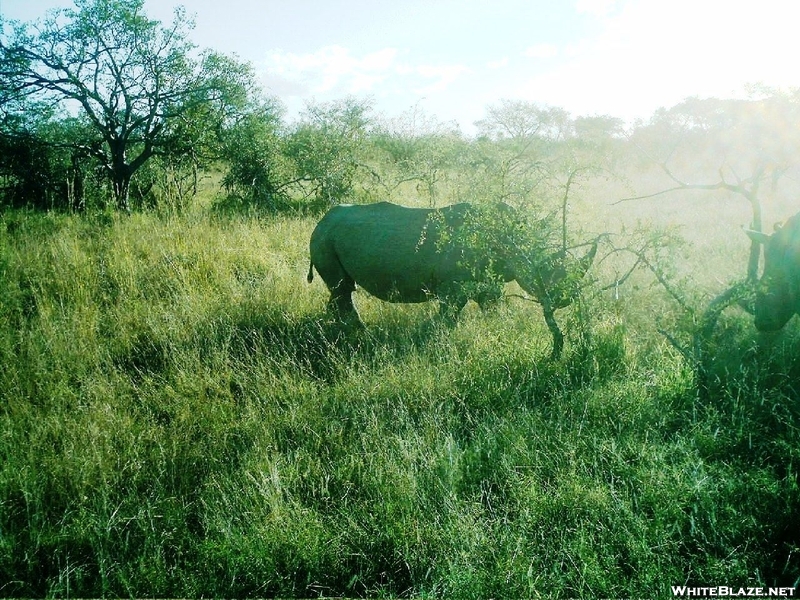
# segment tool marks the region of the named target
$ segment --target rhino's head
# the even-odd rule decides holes
[[[540,303],[553,310],[566,307],[574,301],[580,291],[581,281],[591,266],[596,255],[600,236],[592,244],[588,252],[578,260],[562,251],[557,252],[538,258],[529,258],[520,262],[515,269],[516,279],[522,289],[532,296]]]
[[[764,245],[764,271],[757,289],[754,324],[758,330],[767,332],[780,330],[796,312],[800,311],[800,213],[771,235],[747,230],[748,237]]]
[[[756,298],[754,324],[758,330],[766,332],[779,330],[784,327],[795,312],[796,299],[794,298],[784,274],[780,272],[773,274],[764,273],[758,288]]]

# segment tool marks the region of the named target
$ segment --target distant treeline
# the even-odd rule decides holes
[[[773,185],[799,162],[800,138],[796,132],[800,102],[799,93],[754,87],[746,100],[688,99],[671,108],[657,110],[649,120],[628,124],[610,115],[574,117],[561,108],[507,99],[488,107],[473,136],[464,135],[456,124],[439,121],[414,109],[396,118],[376,113],[369,100],[350,97],[335,102],[310,104],[296,120],[288,121],[282,103],[260,90],[252,65],[212,51],[199,52],[190,40],[191,22],[180,8],[170,26],[144,18],[143,0],[77,0],[75,9],[60,9],[34,25],[0,21],[0,206],[66,210],[112,207],[127,211],[160,207],[183,209],[196,194],[199,172],[221,171],[220,204],[227,207],[257,207],[269,210],[302,207],[320,208],[344,201],[371,201],[403,185],[413,185],[422,200],[432,204],[464,199],[501,201],[524,204],[565,193],[576,178],[600,172],[618,176],[630,160],[660,164],[676,183],[710,175],[722,187],[771,178]]]

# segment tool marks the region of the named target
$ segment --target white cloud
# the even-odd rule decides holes
[[[384,71],[393,65],[398,54],[398,50],[394,48],[385,48],[379,51],[366,55],[361,61],[360,67],[367,70],[373,70]]]
[[[509,62],[508,56],[503,58],[495,61],[490,61],[486,63],[486,67],[491,70],[501,69],[508,66]]]
[[[414,90],[417,93],[423,95],[435,93],[443,91],[463,74],[470,71],[465,65],[422,65],[415,68],[416,73],[426,80],[436,80]]]
[[[423,95],[428,110],[438,111],[443,118],[458,118],[467,129],[474,113],[479,119],[482,108],[503,98],[528,100],[562,107],[575,114],[605,113],[624,118],[648,117],[658,106],[671,106],[690,95],[728,97],[742,93],[745,83],[762,82],[772,86],[800,87],[800,71],[795,64],[800,52],[800,37],[795,34],[794,6],[784,0],[760,0],[757,9],[746,3],[723,3],[718,0],[673,0],[667,3],[650,0],[575,0],[568,15],[582,24],[569,32],[539,32],[536,36],[510,29],[508,34],[498,28],[491,41],[462,48],[439,37],[431,50],[421,41],[381,36],[376,45],[343,35],[344,42],[305,52],[270,51],[264,63],[270,90],[281,94],[286,102],[300,102],[311,97],[324,101],[350,94],[369,94],[377,98],[380,109],[398,112],[416,104]],[[580,38],[578,31],[590,32]],[[432,52],[441,59],[430,58]]]
[[[265,61],[267,78],[271,80],[278,78],[287,83],[279,87],[284,90],[293,89],[300,95],[304,93],[337,95],[342,93],[353,94],[371,93],[389,87],[382,84],[395,83],[394,87],[404,88],[420,95],[435,94],[443,91],[461,76],[470,70],[464,65],[452,64],[435,65],[431,64],[416,65],[398,60],[399,51],[395,48],[386,48],[360,56],[354,56],[349,49],[338,45],[322,48],[312,53],[298,54],[277,50],[268,53]]]
[[[515,93],[519,97],[561,106],[577,114],[603,112],[627,118],[647,116],[660,106],[670,106],[691,95],[729,97],[742,94],[745,83],[760,82],[777,86],[797,86],[800,82],[800,72],[796,67],[796,57],[800,55],[800,39],[794,31],[793,9],[779,0],[762,0],[757,10],[747,4],[713,2],[705,0],[674,0],[669,3],[644,0],[629,0],[616,14],[600,18],[601,32],[572,46],[557,65],[547,71],[529,78]],[[578,5],[587,11],[592,7],[599,12],[599,2],[581,0]]]
[[[541,43],[527,48],[523,53],[524,56],[531,58],[550,58],[555,56],[558,54],[558,50],[555,45],[546,43]]]
[[[359,57],[353,56],[348,49],[337,45],[322,48],[312,53],[298,54],[277,50],[268,53],[265,62],[268,75],[276,75],[294,82],[302,83],[314,93],[323,93],[341,90],[347,93],[355,93],[368,92],[387,77],[396,59],[398,52],[395,48],[387,48]]]
[[[604,16],[610,13],[616,4],[616,0],[577,0],[576,5],[576,12],[579,14],[591,14],[597,16]]]

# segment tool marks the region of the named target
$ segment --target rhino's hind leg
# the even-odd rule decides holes
[[[357,325],[361,324],[351,296],[356,286],[354,279],[348,274],[339,260],[333,248],[319,244],[315,245],[312,240],[311,261],[330,292],[330,298],[327,304],[327,310],[334,318],[344,323]]]
[[[327,306],[329,311],[335,315],[335,317],[344,323],[358,327],[362,325],[352,299],[352,293],[355,289],[355,282],[348,275],[340,280],[338,284],[330,289],[331,295]]]

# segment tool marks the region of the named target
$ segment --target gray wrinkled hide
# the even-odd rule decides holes
[[[434,210],[408,208],[384,202],[378,204],[334,207],[322,219],[312,234],[310,245],[311,262],[330,290],[333,307],[345,312],[353,310],[350,295],[357,284],[372,295],[385,301],[410,303],[427,301],[438,297],[444,304],[461,302],[458,283],[474,280],[473,271],[464,264],[468,259],[463,248],[440,242],[440,231],[443,227],[451,230],[461,224],[468,205],[462,204],[442,209],[434,216]],[[508,281],[513,277],[507,272],[504,280]]]
[[[782,328],[795,313],[800,314],[800,212],[792,217],[779,229],[771,235],[754,232],[748,232],[751,238],[764,244],[764,271],[757,290],[755,310],[755,327],[761,331],[776,331]]]
[[[315,268],[331,292],[329,307],[343,321],[359,322],[351,295],[357,285],[376,297],[389,302],[415,303],[438,299],[442,316],[452,321],[470,298],[483,307],[502,295],[502,283],[516,280],[522,288],[543,306],[545,319],[554,337],[553,354],[558,355],[563,344],[563,337],[553,317],[554,311],[569,304],[578,292],[580,279],[589,267],[597,251],[597,240],[583,259],[567,265],[562,254],[548,254],[543,247],[520,250],[512,239],[531,239],[512,235],[523,225],[514,219],[515,211],[506,205],[498,205],[491,214],[496,226],[480,231],[480,220],[469,220],[471,205],[464,203],[438,209],[409,208],[384,202],[370,205],[343,205],[332,208],[320,221],[311,236],[309,282]],[[513,233],[508,239],[499,230]]]

